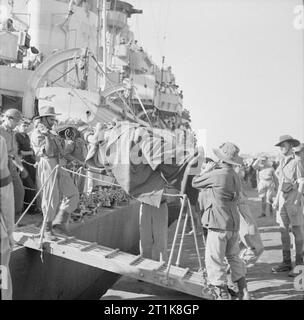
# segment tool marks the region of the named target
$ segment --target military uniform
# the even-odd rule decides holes
[[[0,136],[0,201],[1,235],[1,244],[0,248],[1,256],[1,265],[6,267],[7,273],[7,279],[2,278],[2,285],[7,282],[7,288],[2,287],[1,294],[3,300],[12,300],[12,284],[9,269],[9,264],[10,256],[12,249],[12,235],[14,224],[14,196],[13,189],[12,178],[7,165],[8,161],[8,157],[7,148],[4,138]],[[4,270],[2,270],[2,276],[4,276]]]
[[[54,180],[54,175],[49,179],[43,191],[41,207],[44,215],[47,214],[47,207],[49,201],[49,215],[47,221],[53,223],[53,226],[66,224],[71,213],[78,207],[79,197],[78,191],[69,174],[61,169],[59,169],[55,183],[52,198],[51,195],[51,190]],[[35,128],[31,136],[31,142],[36,155],[40,159],[38,164],[37,173],[40,180],[40,185],[42,185],[47,179],[51,172],[57,164],[62,164],[63,146],[61,139],[53,133],[49,132],[47,134],[51,142],[51,148],[47,153],[46,148],[46,136],[44,132],[44,128],[40,125]]]
[[[7,147],[8,156],[9,156],[8,160],[8,164],[10,172],[12,177],[13,184],[14,202],[15,212],[17,216],[22,214],[23,209],[25,192],[19,170],[13,162],[11,158],[14,158],[16,162],[20,164],[20,168],[22,165],[18,155],[18,147],[15,135],[15,131],[7,127],[4,123],[0,125],[0,135],[5,139]]]
[[[290,251],[291,245],[289,231],[289,227],[291,227],[295,238],[296,254],[296,264],[302,264],[303,260],[302,252],[303,244],[303,237],[301,229],[303,222],[303,201],[296,206],[295,201],[298,196],[298,182],[304,179],[304,168],[299,160],[295,159],[294,155],[290,155],[281,159],[281,160],[277,169],[276,174],[279,180],[280,187],[278,197],[278,202],[277,221],[280,225],[281,237],[283,249],[283,263],[291,270],[291,256]]]

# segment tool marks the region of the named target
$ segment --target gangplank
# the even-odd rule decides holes
[[[210,300],[214,299],[212,292],[202,272],[195,272],[188,269],[190,268],[183,268],[173,265],[168,269],[166,264],[149,259],[123,252],[118,249],[112,249],[98,244],[80,240],[73,237],[64,238],[59,236],[55,241],[44,241],[42,250],[39,243],[40,233],[40,229],[34,226],[27,226],[25,227],[17,228],[14,233],[14,238],[18,245],[45,253],[50,254],[101,269],[137,279],[163,287],[169,288],[178,291],[201,298]]]

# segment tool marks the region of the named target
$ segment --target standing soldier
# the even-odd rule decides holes
[[[290,271],[288,276],[296,276],[292,269],[291,252],[291,244],[289,232],[290,225],[295,238],[296,260],[296,265],[300,265],[303,264],[303,257],[302,253],[303,245],[303,237],[301,229],[302,221],[303,207],[301,203],[302,192],[300,183],[304,178],[304,169],[299,160],[295,158],[292,148],[298,146],[300,142],[288,135],[280,136],[280,141],[275,146],[280,147],[282,158],[276,171],[276,174],[279,180],[279,185],[277,197],[273,205],[275,209],[278,209],[277,216],[277,221],[280,226],[281,237],[283,253],[283,262],[277,266],[273,267],[271,272],[281,272]]]
[[[60,234],[67,235],[67,231],[66,226],[68,222],[70,214],[77,208],[79,199],[78,191],[69,174],[60,168],[52,191],[52,186],[54,182],[54,174],[50,177],[43,190],[42,199],[42,209],[44,217],[48,213],[45,236],[49,240],[54,240],[53,230]],[[61,164],[64,153],[63,143],[56,133],[51,130],[56,121],[56,114],[53,107],[46,106],[41,108],[40,115],[35,118],[37,123],[31,136],[31,140],[34,151],[39,160],[37,171],[41,186],[45,182],[56,165]]]
[[[22,178],[27,178],[27,173],[21,162],[20,158],[18,154],[18,147],[14,130],[19,123],[22,118],[21,113],[16,109],[8,109],[4,114],[4,120],[0,127],[0,133],[4,138],[6,142],[8,155],[8,165],[12,178],[14,189],[15,212],[16,216],[21,215],[23,209],[24,195],[25,193],[22,181],[19,174],[21,174]]]
[[[6,268],[7,273],[7,278],[5,279],[3,278],[5,269],[1,269],[1,276],[2,285],[7,284],[7,288],[3,287],[1,291],[2,300],[12,300],[12,284],[9,269],[9,265],[10,255],[13,248],[14,243],[12,235],[13,231],[14,223],[14,197],[12,179],[11,175],[8,168],[8,156],[6,143],[3,137],[0,136],[0,200],[1,235],[0,233],[1,239],[0,251],[1,255],[1,265]]]
[[[239,148],[230,142],[222,144],[219,149],[214,150],[215,155],[221,160],[217,168],[213,163],[207,165],[203,173],[194,177],[192,183],[193,187],[207,190],[207,194],[205,206],[205,212],[202,219],[203,225],[208,231],[205,259],[208,278],[209,282],[215,287],[220,300],[229,300],[230,296],[228,292],[226,266],[224,262],[225,256],[231,269],[231,275],[232,281],[238,285],[240,299],[250,299],[245,277],[246,269],[244,262],[239,257],[240,252],[239,243],[240,216],[237,207],[241,189],[239,178],[233,167],[235,165],[242,165],[242,158],[238,157]],[[214,169],[208,172],[209,167],[215,167]]]
[[[304,143],[301,144],[293,149],[294,150],[295,158],[299,161],[300,161],[303,167],[304,167]],[[304,201],[304,185],[303,187],[304,182],[303,180],[299,180],[298,183],[300,184],[300,188],[302,188],[302,196],[303,194],[302,201],[303,210],[302,221],[302,228],[303,240],[304,238]],[[303,256],[304,254],[304,242],[303,244]]]
[[[20,124],[17,128],[16,137],[18,148],[18,153],[28,174],[28,176],[23,180],[23,184],[25,188],[25,204],[29,204],[35,196],[36,192],[36,171],[35,164],[36,160],[35,159],[34,152],[31,147],[29,134],[31,122],[27,119],[23,118]],[[30,210],[31,213],[34,213],[38,211],[34,203]]]
[[[273,214],[272,205],[272,199],[274,195],[274,191],[277,184],[277,180],[275,175],[275,171],[271,164],[268,161],[267,157],[265,156],[259,158],[254,162],[252,166],[257,172],[258,183],[257,187],[259,196],[261,199],[261,203],[262,211],[260,217],[266,217],[267,205],[271,216]]]

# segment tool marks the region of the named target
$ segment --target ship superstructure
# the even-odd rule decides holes
[[[0,0],[2,31],[0,31],[0,102],[3,110],[16,105],[28,117],[34,116],[43,104],[53,105],[66,118],[77,118],[92,124],[125,117],[161,128],[175,129],[180,126],[188,126],[189,122],[183,115],[183,96],[175,82],[175,78],[171,67],[157,66],[136,40],[128,24],[128,20],[135,14],[142,14],[142,10],[137,10],[130,3],[114,0],[109,1],[93,0],[22,0],[18,1]],[[7,27],[8,18],[13,22],[13,30]]]

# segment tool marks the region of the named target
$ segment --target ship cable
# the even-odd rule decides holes
[[[114,83],[107,75],[99,63],[96,58],[92,53],[91,55],[92,59],[93,59],[103,74],[111,84],[115,84]],[[136,120],[136,116],[132,109],[130,107],[123,98],[118,92],[115,92],[122,101],[129,111],[134,117]]]

